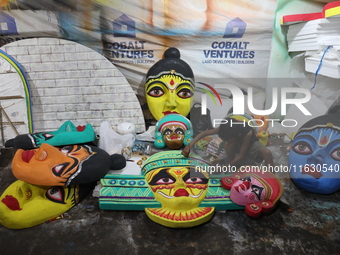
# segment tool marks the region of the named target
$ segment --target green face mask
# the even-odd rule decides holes
[[[60,146],[74,144],[80,144],[94,141],[96,138],[95,132],[92,125],[88,124],[85,126],[80,126],[76,127],[71,121],[66,121],[58,130],[50,132],[43,132],[28,134],[19,135],[13,139],[7,140],[5,146],[8,147],[12,147],[20,149],[29,149],[38,148],[44,143],[54,146]]]

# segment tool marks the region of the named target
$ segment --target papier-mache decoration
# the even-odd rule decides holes
[[[151,67],[146,74],[145,89],[147,105],[151,113],[156,120],[160,120],[165,115],[171,113],[177,113],[186,116],[189,114],[191,107],[195,88],[194,75],[190,66],[184,61],[180,59],[180,53],[178,49],[173,47],[167,49],[164,53],[164,58],[160,60]]]
[[[63,186],[38,186],[30,184],[20,180],[17,180],[6,189],[0,197],[0,224],[11,229],[20,229],[32,227],[53,219],[63,214],[81,201],[94,187],[96,183],[91,183],[79,185]]]
[[[214,213],[215,207],[198,207],[205,197],[207,192],[209,179],[209,173],[203,171],[203,166],[209,166],[202,160],[191,158],[186,158],[178,151],[166,151],[160,152],[148,158],[142,169],[142,171],[148,184],[151,189],[156,200],[161,203],[162,208],[146,208],[145,211],[150,219],[162,225],[169,227],[191,227],[199,225],[210,220]]]
[[[322,194],[330,194],[340,189],[340,113],[331,111],[328,114],[317,117],[305,123],[298,131],[294,137],[288,157],[288,163],[290,167],[290,176],[295,184],[299,187],[310,192]]]
[[[270,133],[267,131],[269,126],[269,120],[268,122],[269,117],[268,116],[260,115],[254,115],[253,117],[255,121],[257,129],[257,133],[256,135],[261,143],[265,146],[267,146],[269,143]]]
[[[266,171],[256,166],[243,166],[239,172],[235,173],[230,177],[223,177],[221,181],[222,185],[225,189],[230,190],[230,197],[233,202],[239,205],[245,206],[245,212],[252,217],[259,217],[262,212],[270,212],[276,205],[283,193],[283,187],[281,181],[272,173]]]
[[[155,132],[155,139],[154,143],[155,147],[159,148],[163,148],[167,146],[168,148],[173,149],[179,149],[184,146],[188,145],[191,142],[193,133],[191,124],[190,120],[183,116],[179,114],[167,114],[158,121],[156,125]]]
[[[106,152],[98,147],[87,145],[69,145],[62,147],[55,147],[45,143],[37,149],[27,150],[18,149],[13,157],[12,166],[12,172],[17,179],[36,185],[53,186],[74,185],[88,183],[99,180],[101,178],[111,170],[120,170],[126,166],[126,161],[123,155],[117,154],[110,155]]]
[[[70,121],[66,121],[57,131],[47,132],[42,132],[29,134],[25,134],[19,135],[12,139],[6,141],[5,147],[13,147],[19,149],[31,149],[38,148],[44,143],[54,146],[59,146],[75,144],[87,143],[92,142],[96,139],[96,135],[94,130],[91,124],[87,124],[84,126],[76,126]]]
[[[232,210],[245,208],[232,202],[229,195],[230,191],[222,188],[220,181],[222,177],[221,175],[209,175],[209,165],[199,157],[195,158],[187,158],[182,155],[180,150],[171,150],[159,152],[149,157],[145,162],[142,168],[142,175],[115,175],[107,174],[101,181],[101,187],[99,201],[100,208],[104,210],[145,210],[149,218],[155,222],[167,227],[178,228],[184,228],[193,227],[204,223],[210,220],[213,216],[215,210]]]
[[[270,135],[268,131],[261,131],[262,132],[258,132],[256,135],[256,136],[261,143],[265,146],[266,146],[270,143],[269,142]]]

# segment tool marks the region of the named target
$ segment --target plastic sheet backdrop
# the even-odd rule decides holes
[[[163,51],[169,47],[176,47],[180,50],[182,59],[188,62],[194,72],[196,82],[204,82],[211,85],[224,83],[233,84],[243,88],[252,87],[263,92],[268,90],[266,104],[269,108],[272,102],[270,90],[274,87],[290,87],[296,85],[291,81],[278,82],[277,78],[289,78],[290,57],[287,51],[285,33],[280,24],[280,17],[294,13],[320,11],[325,4],[332,1],[323,0],[303,1],[278,0],[251,1],[213,0],[164,1],[141,0],[78,0],[72,1],[0,0],[0,45],[30,37],[55,37],[75,41],[100,52],[116,65],[132,86],[136,94],[144,95],[143,82],[147,70],[162,57]]]
[[[229,78],[242,79],[242,83],[247,82],[253,87],[264,88],[264,83],[255,84],[254,78],[261,78],[266,77],[268,68],[271,44],[273,18],[275,13],[276,1],[228,1],[224,0],[212,1],[208,0],[188,1],[151,1],[147,0],[139,1],[97,1],[99,5],[106,6],[102,13],[103,27],[103,38],[105,54],[112,62],[121,68],[123,73],[135,88],[139,85],[148,69],[161,58],[164,50],[170,47],[177,47],[181,52],[181,58],[189,63],[194,72],[196,80],[204,78],[212,79],[217,78]]]

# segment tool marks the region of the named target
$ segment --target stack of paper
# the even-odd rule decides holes
[[[336,17],[325,18],[304,22],[289,25],[287,34],[288,50],[289,52],[308,51],[314,50],[319,51],[323,50],[329,46],[340,45],[340,16],[334,16]]]
[[[334,78],[340,78],[340,1],[335,1],[325,5],[322,11],[317,13],[307,13],[288,15],[283,16],[280,24],[288,26],[287,36],[288,52],[306,52],[305,63],[305,71]]]
[[[309,57],[305,58],[305,68],[306,72],[317,73],[328,77],[340,79],[340,61],[338,60],[331,60],[323,59],[321,64],[321,60],[320,58],[312,57]]]
[[[308,56],[305,59],[305,69],[307,72],[311,72],[316,74],[320,74],[329,77],[339,79],[340,77],[340,47],[339,45],[335,45],[331,47],[327,47],[325,51],[323,52],[314,52],[316,53],[309,52]]]

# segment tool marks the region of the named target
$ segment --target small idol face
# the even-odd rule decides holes
[[[158,78],[154,79],[150,79],[145,85],[146,98],[149,109],[154,118],[158,120],[165,116],[164,115],[172,113],[177,113],[186,116],[189,114],[191,108],[193,93],[194,95],[194,85],[191,81],[184,79],[177,75],[173,74],[169,74],[167,75],[163,75]]]
[[[239,205],[243,205],[244,206],[249,203],[256,203],[264,200],[266,192],[266,189],[261,182],[252,176],[245,176],[235,182],[232,187],[230,191],[230,196],[233,202]]]
[[[7,228],[18,229],[31,227],[45,222],[60,215],[68,210],[76,204],[76,199],[78,195],[78,187],[73,185],[69,186],[57,186],[53,187],[49,186],[40,186],[32,185],[20,180],[17,180],[6,189],[0,198],[0,223]]]
[[[66,146],[59,148],[44,143],[38,149],[30,150],[25,150],[19,149],[15,154],[12,163],[12,173],[19,179],[32,184],[39,185],[53,186],[68,185],[71,179],[82,172],[86,172],[86,169],[82,169],[82,163],[93,155],[90,147],[88,146],[74,145]]]
[[[166,125],[162,130],[163,138],[165,142],[166,145],[171,149],[178,149],[182,147],[183,146],[184,138],[185,131],[182,126],[178,125]]]
[[[327,194],[334,192],[340,188],[340,135],[338,131],[332,128],[318,128],[305,132],[301,132],[294,138],[288,158],[288,160],[290,167],[290,176],[298,186],[311,192]]]
[[[182,167],[159,168],[155,170],[148,172],[145,177],[157,201],[161,203],[163,207],[174,210],[190,210],[198,207],[198,206],[203,200],[205,198],[208,186],[208,175],[207,177],[203,171],[202,173],[193,168],[187,167]]]

